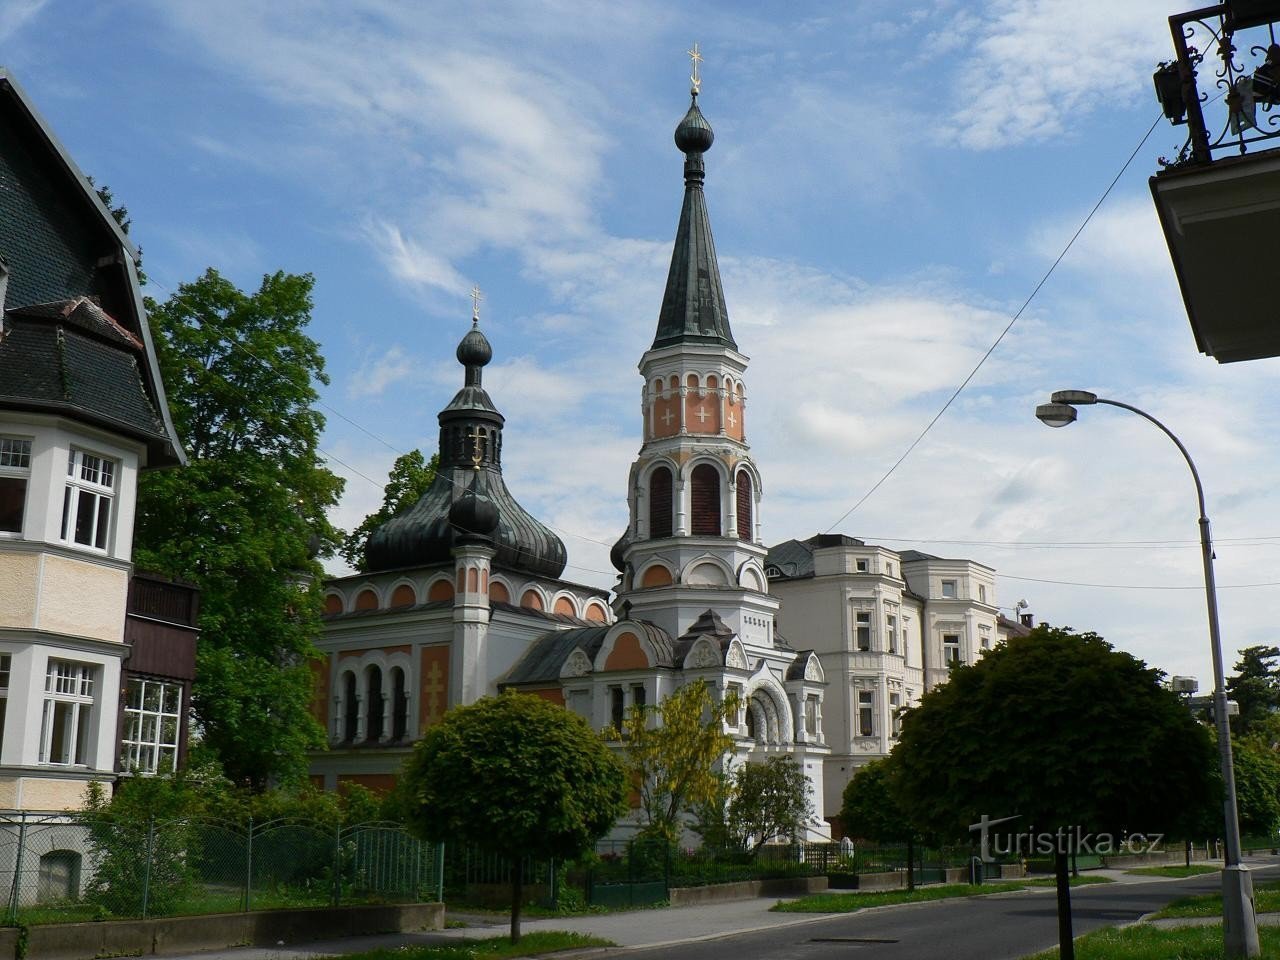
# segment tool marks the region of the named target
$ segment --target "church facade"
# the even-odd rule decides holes
[[[316,670],[315,716],[329,729],[331,749],[312,758],[314,782],[332,789],[346,782],[389,788],[411,745],[449,707],[510,688],[542,696],[582,715],[595,729],[618,728],[632,705],[653,705],[686,683],[705,681],[717,697],[736,693],[741,709],[726,724],[736,743],[727,764],[790,755],[807,774],[815,813],[806,837],[826,839],[845,784],[857,766],[891,749],[897,712],[945,677],[950,663],[968,661],[1002,637],[992,570],[979,564],[885,550],[848,538],[815,538],[767,547],[760,538],[763,476],[747,444],[748,357],[740,351],[731,329],[704,195],[705,155],[714,139],[695,92],[674,139],[684,158],[684,198],[654,339],[641,359],[640,449],[627,477],[628,525],[610,555],[619,575],[611,595],[561,579],[566,554],[562,542],[514,501],[500,474],[503,419],[480,383],[493,352],[476,319],[456,351],[465,370],[463,388],[440,414],[439,476],[418,503],[374,532],[368,544],[369,572],[327,581],[323,662]]]

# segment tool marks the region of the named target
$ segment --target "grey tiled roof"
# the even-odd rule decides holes
[[[134,345],[124,343],[118,334],[104,330],[86,333],[86,311],[76,311],[84,322],[46,317],[19,310],[6,313],[4,337],[0,339],[0,405],[63,412],[148,441],[165,440],[167,433],[146,391],[139,363],[142,354]]]
[[[590,659],[594,660],[610,627],[603,625],[548,632],[540,635],[531,642],[523,655],[500,682],[499,686],[539,683],[558,682],[561,668],[575,649],[582,649]]]

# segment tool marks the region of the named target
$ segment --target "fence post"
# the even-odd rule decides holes
[[[154,841],[155,821],[154,814],[148,817],[148,826],[142,897],[142,919],[148,919],[149,901],[149,890],[151,879],[152,864],[154,853]]]
[[[20,897],[20,884],[26,833],[26,812],[20,812],[20,819],[17,851],[14,876],[10,900],[9,920],[16,922],[19,909]]]
[[[445,851],[445,845],[442,841],[437,847],[437,902],[444,903],[444,873]]]
[[[341,897],[340,887],[341,883],[341,841],[342,825],[340,821],[335,825],[334,840],[333,873],[333,907],[339,906]]]
[[[254,825],[253,817],[249,816],[248,823],[246,854],[245,907],[245,912],[251,912],[252,896],[252,886],[253,858],[252,853]]]

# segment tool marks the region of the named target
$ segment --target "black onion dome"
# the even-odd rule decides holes
[[[459,343],[456,352],[457,361],[465,366],[475,366],[482,367],[488,364],[492,358],[492,348],[487,338],[479,328],[477,320]]]
[[[610,560],[612,564],[620,573],[625,571],[625,553],[627,548],[632,544],[633,540],[630,532],[630,528],[627,528],[612,547],[610,555]]]
[[[399,568],[423,566],[451,562],[454,544],[466,536],[453,523],[454,503],[467,495],[458,491],[467,480],[467,470],[443,470],[415,505],[376,529],[367,543],[366,552],[369,572]],[[492,565],[557,579],[564,570],[567,558],[565,546],[559,538],[520,506],[506,487],[500,474],[483,468],[475,479],[479,489],[497,514],[497,522],[489,534],[495,551]]]
[[[674,134],[675,145],[685,154],[706,152],[711,146],[714,140],[714,134],[710,125],[698,108],[695,94],[693,101],[685,116],[678,125]]]
[[[478,481],[479,471],[473,471],[472,481],[464,493],[452,503],[449,513],[450,523],[457,531],[465,536],[488,537],[497,527],[500,519],[498,510],[492,500],[478,491]]]
[[[457,347],[457,358],[465,368],[464,385],[439,414],[439,468],[433,482],[417,503],[377,528],[366,543],[366,558],[370,572],[451,562],[455,543],[478,537],[490,537],[495,551],[493,565],[558,579],[566,564],[567,554],[563,541],[521,507],[506,487],[501,471],[502,431],[505,421],[482,386],[482,367],[492,359],[492,348],[476,323]]]

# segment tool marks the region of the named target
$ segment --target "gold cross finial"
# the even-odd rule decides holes
[[[478,322],[479,318],[479,304],[484,299],[479,286],[474,284],[470,294],[473,301],[473,321]]]
[[[699,45],[695,42],[692,49],[687,52],[692,64],[692,70],[690,78],[691,84],[691,93],[696,96],[700,91],[701,80],[699,64],[704,60],[699,50]]]

